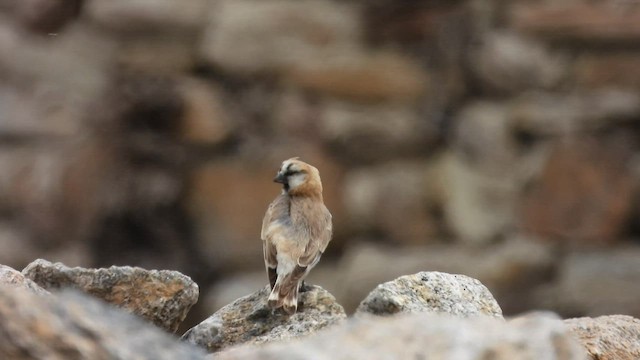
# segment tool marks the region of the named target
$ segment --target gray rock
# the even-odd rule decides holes
[[[341,156],[361,162],[377,162],[395,157],[419,154],[437,139],[437,130],[434,123],[426,121],[417,109],[396,103],[378,103],[371,105],[344,101],[336,99],[327,99],[322,105],[318,126],[320,135],[326,142],[340,151]]]
[[[180,4],[166,0],[138,0],[130,1],[108,0],[95,0],[87,2],[85,11],[89,19],[110,30],[126,32],[145,32],[156,34],[160,31],[166,33],[170,32],[191,31],[200,30],[204,25],[207,18],[208,0],[193,0]]]
[[[483,100],[470,102],[460,110],[456,117],[456,125],[449,154],[444,159],[443,171],[446,199],[444,206],[445,219],[451,230],[460,241],[473,244],[488,244],[517,226],[516,217],[518,213],[519,199],[522,190],[531,179],[540,172],[546,158],[547,148],[544,143],[539,142],[526,147],[521,146],[510,125],[510,117],[508,104],[504,102]]]
[[[531,182],[528,187],[521,195],[518,223],[522,231],[567,245],[575,244],[577,248],[587,248],[594,245],[612,244],[623,239],[628,232],[629,222],[632,218],[635,204],[635,182],[628,161],[637,150],[630,135],[623,132],[613,132],[600,137],[574,136],[569,140],[557,143],[552,148],[538,178]]]
[[[432,80],[432,74],[425,71],[423,66],[409,57],[403,56],[398,52],[381,50],[375,51],[369,51],[357,49],[349,49],[338,56],[319,59],[302,64],[291,71],[287,78],[294,84],[305,90],[326,96],[353,102],[376,104],[384,102],[401,103],[411,105],[419,101],[427,92]]]
[[[269,291],[268,286],[259,291],[239,299],[224,307],[207,319],[184,334],[182,339],[201,346],[212,352],[219,351],[232,346],[242,344],[257,344],[274,341],[290,339],[310,334],[326,327],[340,323],[346,316],[342,306],[336,303],[335,298],[325,290],[318,286],[311,286],[307,291],[302,292],[299,300],[300,304],[296,314],[289,316],[279,311],[272,312],[265,304]]]
[[[540,43],[511,32],[491,32],[484,36],[479,46],[470,57],[470,67],[484,88],[501,93],[511,93],[538,88],[552,88],[565,78],[568,73],[567,61],[563,56],[553,53],[547,49]]]
[[[115,305],[150,321],[156,325],[171,331],[175,332],[186,316],[190,308],[197,302],[199,291],[198,286],[188,277],[176,271],[159,270],[147,270],[135,267],[119,267],[113,266],[109,268],[91,269],[77,267],[70,268],[60,263],[51,263],[45,260],[40,259],[31,263],[23,270],[23,274],[47,290],[69,288],[75,288]]]
[[[163,331],[142,321],[135,317],[75,291],[67,290],[53,296],[43,297],[21,289],[13,288],[0,288],[0,334],[0,358],[17,360],[60,359],[90,360],[97,359],[203,359],[204,355],[201,350],[180,342]]]
[[[400,277],[393,281],[378,285],[361,303],[356,312],[360,314],[367,313],[378,315],[389,315],[401,313],[413,313],[426,312],[443,313],[463,317],[485,315],[502,319],[502,310],[487,288],[479,281],[463,275],[455,275],[438,272],[421,272],[419,273]]]
[[[439,359],[528,359],[551,360],[584,360],[586,356],[582,348],[566,329],[561,320],[555,317],[536,315],[508,322],[504,322],[494,318],[457,318],[448,316],[429,314],[412,314],[388,318],[374,317],[358,318],[352,319],[346,324],[295,342],[284,344],[270,344],[262,347],[244,346],[217,354],[216,359],[283,359],[287,360],[300,359]]]
[[[16,2],[16,9],[13,15],[23,27],[35,33],[42,34],[61,32],[67,25],[80,16],[83,0],[64,1],[50,0],[29,0],[24,1]]]
[[[509,122],[514,129],[537,135],[548,136],[566,135],[601,129],[609,127],[614,123],[635,121],[640,110],[640,97],[637,92],[612,88],[566,93],[530,92],[516,98],[511,102],[509,112]]]
[[[299,64],[319,59],[325,59],[357,46],[360,35],[360,25],[357,8],[353,4],[312,0],[295,1],[271,0],[223,0],[215,2],[210,11],[210,21],[203,38],[201,51],[205,60],[219,66],[225,70],[245,74],[251,74],[287,70]]]
[[[336,267],[341,276],[334,275],[329,279],[337,283],[324,282],[348,313],[353,312],[372,289],[384,282],[390,281],[402,275],[415,273],[425,269],[455,274],[463,274],[479,280],[488,287],[504,311],[510,313],[519,313],[533,307],[531,301],[535,286],[548,281],[548,275],[557,261],[551,245],[522,236],[514,236],[501,243],[479,249],[461,247],[457,245],[447,246],[426,246],[405,248],[375,245],[363,243],[354,244],[344,255]],[[394,263],[393,267],[378,265]]]
[[[592,360],[607,359],[625,360],[640,359],[640,353],[640,320],[631,316],[619,315],[613,315],[594,318],[580,318],[563,320],[570,332],[574,334],[586,349],[589,355]]]
[[[0,265],[0,286],[4,285],[8,285],[21,288],[26,289],[40,295],[46,295],[51,294],[39,286],[34,282],[26,277],[20,272],[10,267],[4,265]]]
[[[442,162],[438,157],[431,161],[400,161],[367,167],[360,167],[348,172],[342,184],[344,188],[344,202],[350,221],[350,225],[361,231],[372,229],[400,245],[423,245],[438,239],[440,234],[440,220],[433,209],[440,209],[443,203]]]

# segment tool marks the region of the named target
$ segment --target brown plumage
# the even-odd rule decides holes
[[[297,299],[300,285],[311,269],[316,265],[331,239],[332,233],[331,215],[323,202],[321,181],[318,169],[296,158],[292,158],[284,161],[274,181],[283,184],[283,191],[270,205],[263,220],[261,235],[263,241],[264,259],[272,292],[268,299],[268,305],[273,309],[282,307],[287,313],[292,314],[297,311]]]

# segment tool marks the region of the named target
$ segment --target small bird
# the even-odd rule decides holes
[[[297,311],[298,303],[297,299],[301,284],[312,268],[317,264],[331,239],[332,235],[332,216],[324,204],[322,193],[323,189],[318,169],[296,158],[284,160],[273,182],[284,184],[282,192],[269,206],[264,217],[261,234],[263,243],[264,259],[271,289],[267,305],[272,309],[283,308],[286,313],[293,314]]]

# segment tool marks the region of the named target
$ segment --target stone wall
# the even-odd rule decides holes
[[[282,160],[297,155],[321,169],[327,204],[334,216],[335,237],[312,280],[331,290],[349,312],[377,284],[419,270],[437,270],[472,275],[487,284],[508,314],[532,308],[551,308],[565,315],[640,314],[636,299],[640,297],[639,197],[640,43],[640,2],[615,0],[509,1],[492,0],[440,1],[219,0],[151,1],[129,0],[0,0],[0,249],[0,262],[20,269],[37,257],[83,266],[120,264],[179,269],[200,283],[208,312],[265,285],[259,230],[265,208],[280,189],[270,181]]]

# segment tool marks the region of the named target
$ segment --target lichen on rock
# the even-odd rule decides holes
[[[322,329],[342,322],[346,317],[344,310],[330,293],[318,286],[310,286],[300,294],[298,311],[290,316],[278,310],[274,311],[268,308],[266,303],[269,292],[268,286],[254,293],[241,298],[224,307],[202,322],[186,332],[181,339],[205,348],[212,353],[240,344],[254,344],[291,339],[307,335]]]
[[[416,313],[423,312],[442,313],[464,317],[483,315],[502,318],[502,310],[487,288],[478,280],[462,275],[455,275],[439,272],[420,272],[415,274],[403,276],[391,281],[378,285],[361,303],[356,312],[361,314],[366,313],[377,315],[391,315],[399,313]]]

